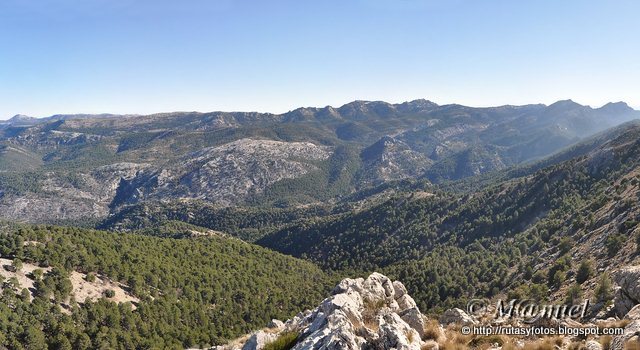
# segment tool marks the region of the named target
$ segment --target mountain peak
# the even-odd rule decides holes
[[[567,99],[565,100],[560,100],[548,106],[551,108],[554,107],[561,107],[565,108],[572,107],[585,107],[575,102],[571,99]]]
[[[561,113],[574,113],[582,111],[592,110],[591,107],[579,104],[570,99],[565,100],[561,100],[554,103],[550,105],[546,108],[547,112],[554,114]]]
[[[397,109],[406,112],[419,112],[432,109],[439,107],[439,105],[429,100],[423,99],[417,99],[410,101],[406,102],[396,105]]]
[[[37,119],[37,118],[21,114],[17,114],[8,120],[10,122],[16,122],[33,121]]]
[[[599,108],[597,109],[600,111],[618,113],[624,113],[636,111],[634,109],[630,107],[627,103],[621,101],[619,102],[610,102]]]

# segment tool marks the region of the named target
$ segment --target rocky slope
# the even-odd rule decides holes
[[[308,349],[393,349],[420,350],[425,344],[423,340],[426,319],[419,310],[401,282],[391,280],[387,277],[374,272],[368,278],[344,279],[334,289],[331,296],[325,299],[316,309],[303,312],[286,322],[272,321],[271,329],[259,331],[244,339],[240,339],[231,344],[216,349],[262,350],[266,344],[275,341],[283,335],[296,334],[291,349],[297,350]]]
[[[364,149],[361,153],[361,158],[363,162],[362,179],[364,183],[376,185],[387,181],[400,180],[410,178],[418,178],[422,177],[433,161],[424,154],[413,150],[405,143],[389,136],[385,136],[372,145]]]
[[[186,155],[171,165],[159,170],[157,168],[150,171],[140,172],[130,179],[124,178],[118,188],[118,192],[111,205],[115,206],[134,203],[148,199],[176,198],[185,199],[200,199],[224,205],[241,202],[251,195],[256,195],[278,181],[301,177],[307,173],[319,170],[318,164],[330,157],[331,149],[306,142],[284,142],[267,140],[242,139],[215,147],[211,147]]]
[[[457,306],[472,295],[494,296],[502,290],[511,290],[525,297],[538,297],[542,294],[555,300],[564,299],[570,287],[585,293],[592,293],[602,273],[614,267],[637,264],[639,260],[640,218],[640,125],[631,123],[594,147],[585,147],[571,158],[539,169],[535,166],[518,177],[495,183],[480,190],[458,194],[435,190],[430,196],[417,195],[416,191],[398,192],[390,198],[359,211],[349,211],[319,219],[297,222],[262,237],[257,243],[278,251],[312,260],[327,268],[339,270],[349,268],[381,271],[403,281],[423,310],[432,311]],[[576,277],[582,263],[589,265],[593,271],[585,281]],[[438,285],[438,292],[422,288],[425,284]]]
[[[601,318],[595,317],[576,320],[571,318],[542,318],[532,324],[521,317],[496,317],[492,312],[479,317],[457,308],[447,310],[436,319],[430,319],[422,314],[402,283],[377,273],[373,273],[365,279],[344,279],[333,289],[332,294],[313,310],[307,310],[284,322],[273,320],[266,328],[237,339],[228,344],[211,348],[216,350],[309,349],[343,350],[348,349],[406,350],[415,349],[545,349],[550,347],[561,350],[569,349],[612,350],[634,349],[640,345],[640,303],[636,301],[630,304],[629,294],[635,297],[640,287],[638,276],[639,266],[632,266],[617,270],[617,293],[628,299],[617,299],[609,314],[599,312]],[[593,334],[584,336],[579,334],[561,335],[498,335],[466,334],[461,331],[462,326],[483,327],[506,327],[559,329],[560,326],[574,329],[613,328],[625,329],[622,335],[610,336]],[[631,308],[620,313],[614,311],[631,304]]]

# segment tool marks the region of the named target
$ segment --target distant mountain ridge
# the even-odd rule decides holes
[[[281,114],[249,112],[179,112],[148,115],[55,115],[41,120],[19,115],[0,125],[0,205],[1,217],[41,222],[54,219],[103,218],[117,211],[123,206],[151,200],[204,200],[219,205],[261,205],[283,207],[335,202],[365,188],[402,180],[423,179],[437,183],[477,176],[543,158],[584,138],[626,121],[640,117],[640,113],[621,103],[612,103],[596,109],[567,100],[548,105],[534,105],[475,108],[452,104],[443,106],[427,100],[415,100],[398,104],[375,101],[355,101],[339,107],[300,108]]]
[[[201,112],[166,112],[143,115],[139,114],[125,114],[103,113],[93,114],[87,113],[57,114],[46,117],[34,117],[21,114],[17,114],[7,120],[0,120],[0,124],[8,124],[27,123],[31,124],[44,123],[51,121],[75,119],[96,119],[138,117],[164,117],[174,115],[180,115],[199,114],[203,115],[212,114],[248,114],[270,116],[276,116],[283,121],[293,121],[312,116],[318,119],[337,118],[356,119],[360,116],[375,114],[379,116],[385,116],[395,112],[402,113],[411,113],[422,112],[440,107],[456,106],[465,107],[458,104],[439,105],[427,99],[417,99],[410,101],[394,104],[381,101],[356,100],[336,108],[328,105],[324,107],[301,107],[284,113],[252,112],[227,112],[223,111]],[[543,104],[525,105],[505,105],[493,107],[467,107],[480,109],[485,108],[506,108],[535,106],[546,107],[553,107],[572,106],[618,114],[637,112],[624,101],[610,102],[598,108],[581,105],[569,99],[559,101],[548,106]]]

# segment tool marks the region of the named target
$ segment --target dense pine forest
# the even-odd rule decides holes
[[[33,276],[35,289],[33,301],[29,301],[29,293],[14,281],[5,279],[0,306],[0,344],[12,349],[113,349],[202,347],[219,343],[263,326],[273,318],[284,318],[321,300],[335,282],[319,269],[311,264],[233,239],[214,237],[183,239],[160,238],[133,234],[122,234],[66,227],[40,226],[20,226],[5,230],[0,239],[1,256],[54,269]],[[105,298],[81,304],[75,302],[68,277],[71,270],[103,276],[122,283],[141,301],[134,307],[129,303],[117,303]]]

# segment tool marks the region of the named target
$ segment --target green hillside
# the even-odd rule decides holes
[[[47,344],[52,348],[96,349],[179,348],[216,344],[263,326],[273,318],[286,318],[320,301],[332,285],[326,275],[311,264],[234,239],[215,237],[191,239],[171,239],[129,234],[120,234],[66,227],[22,226],[0,235],[0,252],[3,257],[17,258],[23,261],[57,268],[36,282],[36,296],[32,303],[5,287],[0,305],[0,344],[18,350],[30,343]],[[82,305],[71,302],[71,312],[62,310],[58,304],[69,297],[69,283],[65,281],[70,270],[105,275],[128,286],[132,294],[141,299],[135,310],[126,304],[117,304],[104,299]],[[56,303],[49,300],[54,295]],[[30,349],[41,348],[34,345]]]

